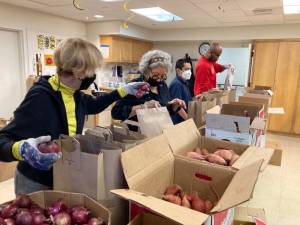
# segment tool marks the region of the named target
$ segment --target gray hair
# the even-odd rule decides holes
[[[171,60],[171,56],[167,53],[163,51],[159,50],[151,50],[144,54],[141,59],[139,65],[139,70],[143,75],[147,75],[147,74],[151,69],[159,67],[163,67],[167,69],[167,72],[169,72],[172,66]]]

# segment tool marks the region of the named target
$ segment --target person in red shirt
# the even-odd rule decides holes
[[[222,53],[222,47],[218,44],[220,43],[212,43],[209,50],[208,50],[204,56],[199,58],[196,68],[196,74],[194,88],[194,95],[196,96],[211,89],[216,88],[216,74],[224,71],[224,70],[229,68],[229,65],[221,65],[217,63],[217,61]]]

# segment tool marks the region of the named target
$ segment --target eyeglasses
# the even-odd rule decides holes
[[[152,79],[157,80],[165,80],[163,81],[167,80],[167,74],[152,73],[151,71]]]
[[[165,62],[166,60],[166,58],[162,57],[154,57],[156,58],[152,58],[149,62],[149,66],[154,63],[159,62]]]

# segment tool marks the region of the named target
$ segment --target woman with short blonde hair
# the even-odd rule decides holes
[[[25,98],[15,112],[13,121],[0,131],[0,161],[19,161],[16,172],[15,179],[15,190],[16,194],[26,193],[47,189],[52,189],[53,185],[52,174],[52,166],[59,157],[61,153],[42,153],[37,149],[40,143],[48,142],[54,139],[58,139],[61,134],[72,136],[77,134],[81,134],[84,126],[85,116],[92,114],[98,114],[114,102],[128,95],[136,95],[139,91],[139,96],[145,93],[140,87],[146,83],[140,82],[131,83],[112,92],[101,96],[95,97],[87,95],[80,91],[86,89],[93,83],[96,78],[95,72],[100,69],[103,64],[103,58],[100,52],[94,45],[87,41],[77,38],[71,38],[62,42],[55,51],[54,56],[54,60],[57,67],[57,74],[50,77],[42,76],[36,84],[30,89]]]
[[[141,77],[134,81],[143,81],[148,83],[150,87],[150,92],[139,99],[133,96],[129,96],[122,99],[118,101],[115,105],[112,110],[112,117],[115,119],[121,120],[123,121],[128,119],[137,121],[136,110],[141,109],[145,107],[149,108],[153,108],[159,106],[166,106],[174,123],[176,122],[175,117],[179,116],[184,119],[187,119],[187,115],[184,109],[187,108],[183,100],[177,99],[171,99],[168,87],[166,83],[167,76],[172,66],[171,60],[171,56],[167,53],[163,51],[159,50],[153,50],[144,54],[141,59],[139,65],[139,70],[141,74]],[[137,127],[129,125],[130,129],[136,131]]]

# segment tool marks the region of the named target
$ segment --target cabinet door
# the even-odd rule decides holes
[[[300,68],[300,42],[280,42],[278,57],[276,72],[276,76],[274,88],[274,93],[272,101],[272,107],[283,107],[285,111],[285,115],[271,115],[270,118],[269,130],[287,133],[291,133],[293,130],[295,120],[296,112],[296,102],[299,95],[299,88],[298,84]]]
[[[135,40],[133,40],[132,50],[133,54],[133,61],[134,63],[138,63],[143,55],[152,48],[152,43],[148,42],[141,41]]]
[[[266,86],[272,87],[272,89],[274,88],[274,84],[276,71],[277,60],[279,47],[279,41],[259,41],[255,43],[255,55],[254,59],[253,70],[251,86],[255,88],[255,85]]]
[[[119,49],[115,49],[119,51],[120,51],[120,62],[125,62],[129,63],[132,62],[132,40],[127,38],[119,37],[120,45]]]

